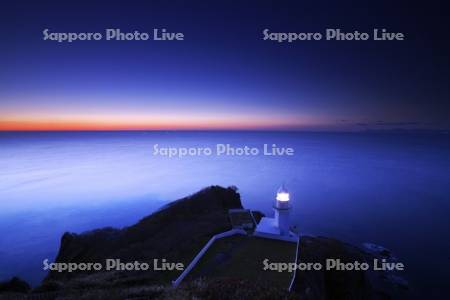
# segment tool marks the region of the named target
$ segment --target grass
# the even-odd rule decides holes
[[[229,237],[217,240],[210,248],[191,272],[186,279],[188,281],[199,277],[216,278],[236,278],[261,282],[269,282],[283,288],[288,288],[293,274],[286,271],[282,272],[263,270],[264,265],[263,262],[266,258],[271,262],[285,262],[287,263],[295,261],[296,247],[296,243],[239,235]]]

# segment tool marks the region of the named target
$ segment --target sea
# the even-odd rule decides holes
[[[77,233],[108,226],[120,228],[131,225],[168,203],[191,194],[209,185],[236,186],[245,207],[261,211],[269,216],[273,215],[272,207],[278,187],[284,184],[290,192],[292,205],[291,222],[301,233],[333,237],[359,246],[366,242],[378,244],[389,249],[405,267],[403,276],[409,283],[411,294],[417,297],[438,298],[450,294],[448,283],[450,276],[450,140],[448,134],[363,132],[354,133],[318,132],[164,131],[113,131],[109,132],[0,132],[0,281],[17,275],[35,286],[45,277],[42,260],[54,261],[62,234],[67,231]],[[264,152],[264,147],[277,153]]]

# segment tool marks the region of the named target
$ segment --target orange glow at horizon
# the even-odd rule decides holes
[[[20,117],[4,119],[0,119],[0,131],[90,131],[113,130],[192,130],[248,129],[271,129],[295,127],[301,125],[299,121],[292,118],[288,118],[284,119],[279,117],[275,118],[243,116],[236,117],[216,116],[209,117],[199,116],[195,117],[175,116],[120,116],[94,116],[32,117],[26,118]]]

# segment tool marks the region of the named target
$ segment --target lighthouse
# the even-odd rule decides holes
[[[291,207],[290,202],[290,195],[283,183],[283,185],[277,190],[276,199],[274,207],[275,215],[275,222],[280,231],[280,235],[284,236],[289,235],[289,215]]]
[[[290,230],[290,219],[289,217],[291,209],[291,203],[290,195],[284,184],[276,191],[275,201],[273,205],[274,213],[274,218],[267,217],[263,217],[260,221],[255,230],[254,235],[257,236],[266,238],[282,240],[287,241],[297,242],[298,236]]]

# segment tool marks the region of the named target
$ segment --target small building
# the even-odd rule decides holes
[[[229,219],[233,229],[241,229],[249,231],[253,231],[254,230],[256,226],[256,222],[250,209],[230,209],[228,212]]]

